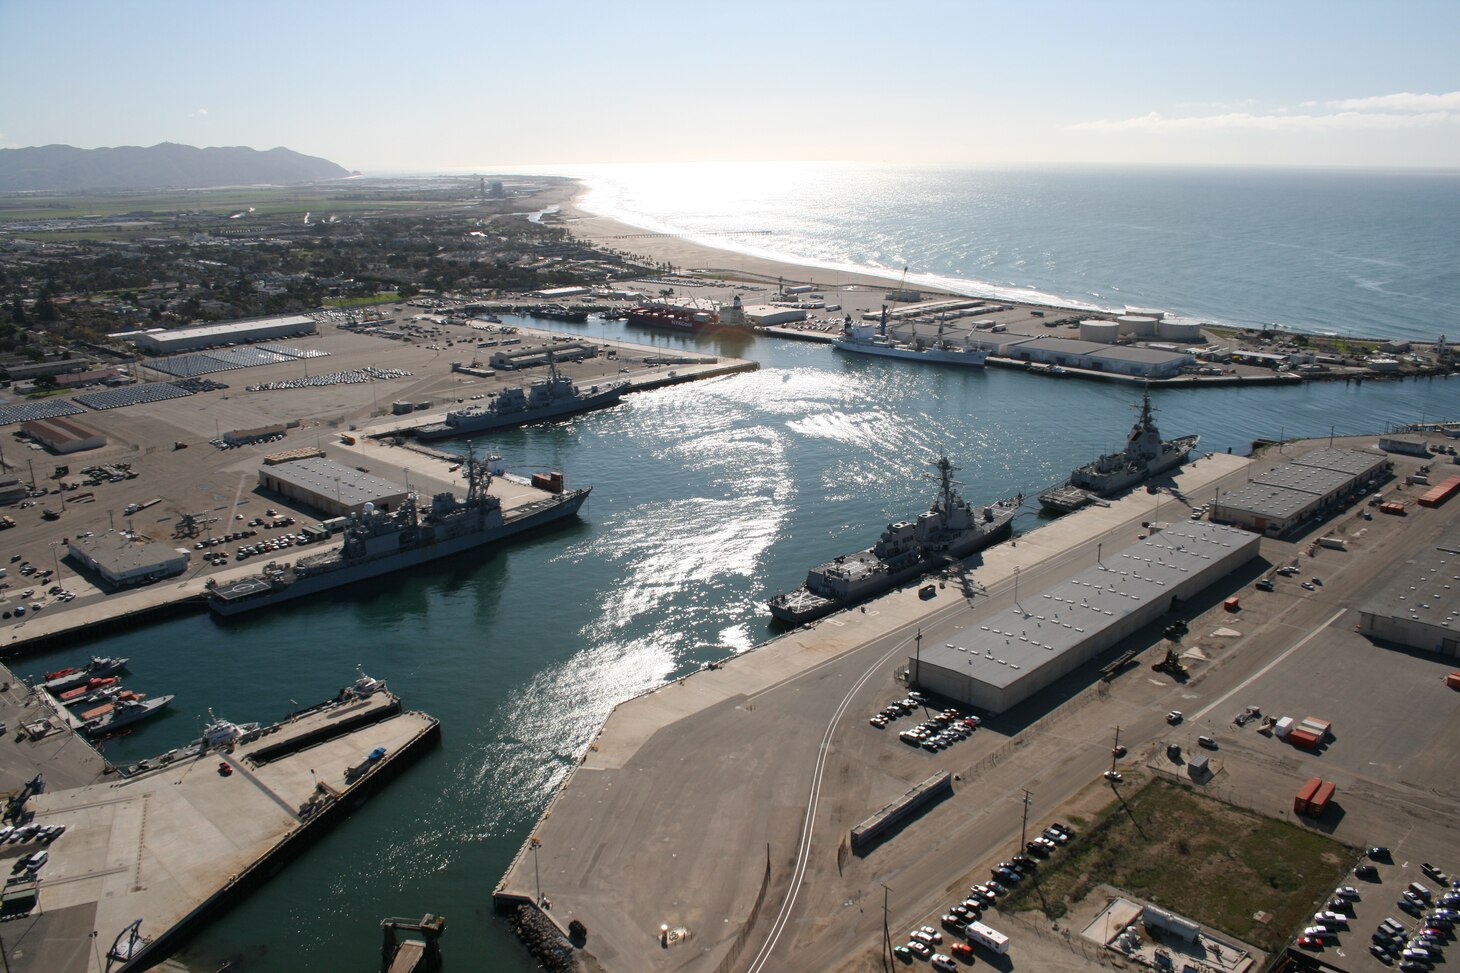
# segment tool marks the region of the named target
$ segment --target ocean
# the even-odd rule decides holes
[[[847,271],[877,271],[918,284],[964,293],[1104,309],[1155,306],[1183,318],[1233,325],[1274,326],[1307,332],[1432,340],[1454,327],[1460,304],[1460,171],[1399,171],[1214,168],[931,168],[819,163],[557,166],[553,172],[581,177],[591,189],[582,204],[592,212],[723,248]]]
[[[238,722],[279,720],[292,707],[322,700],[353,679],[356,663],[443,724],[443,743],[237,908],[205,930],[180,957],[198,973],[298,970],[351,973],[378,963],[379,918],[437,913],[448,918],[443,948],[452,968],[521,973],[534,967],[490,910],[490,891],[615,703],[772,637],[765,600],[802,582],[810,565],[868,545],[888,522],[924,510],[933,493],[931,462],[943,451],[952,459],[971,502],[1036,492],[1099,453],[1119,446],[1133,419],[1139,391],[1123,385],[1052,380],[994,368],[982,373],[842,355],[830,347],[762,337],[664,334],[592,319],[560,330],[755,359],[759,371],[627,396],[620,406],[558,422],[492,434],[487,445],[515,472],[554,469],[594,491],[578,520],[504,545],[223,624],[206,615],[180,617],[16,660],[14,671],[27,677],[90,654],[131,656],[129,687],[177,696],[168,712],[108,746],[112,760],[128,763],[195,739],[209,710]],[[1460,417],[1460,380],[1416,381],[1155,392],[1156,416],[1165,437],[1199,432],[1202,451],[1247,451],[1252,439],[1380,432],[1404,421]],[[893,266],[920,247],[909,224],[902,244],[883,255]],[[1015,521],[1021,532],[1041,523],[1032,511]],[[1154,291],[1132,303],[1173,306]],[[1433,287],[1416,306],[1441,300]]]

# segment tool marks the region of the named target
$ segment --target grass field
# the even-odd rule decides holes
[[[1324,835],[1209,799],[1181,785],[1158,779],[1106,809],[1090,827],[1038,869],[1036,880],[1022,883],[1000,907],[1008,910],[1039,909],[1055,919],[1101,884],[1113,886],[1270,951],[1280,948],[1335,887],[1342,884],[1357,851]],[[1253,917],[1261,911],[1273,914],[1266,924]]]
[[[385,193],[367,195],[356,189],[348,192],[292,188],[244,188],[143,193],[69,194],[20,194],[0,196],[0,221],[116,216],[136,212],[167,214],[182,212],[198,212],[226,215],[253,208],[256,216],[275,216],[309,212],[320,214],[387,210],[406,207],[425,208],[432,204],[419,200],[393,199]]]

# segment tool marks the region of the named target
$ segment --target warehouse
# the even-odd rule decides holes
[[[586,342],[571,341],[544,345],[510,348],[494,352],[489,360],[492,369],[513,370],[547,365],[550,357],[555,362],[581,361],[598,356],[597,346]]]
[[[1044,337],[1021,342],[1009,348],[1005,354],[1016,360],[1149,378],[1165,378],[1179,375],[1183,366],[1194,364],[1195,360],[1191,354],[1130,346],[1113,346],[1099,342],[1074,339]]]
[[[945,645],[921,648],[909,661],[910,684],[991,713],[1004,712],[1088,662],[1172,609],[1174,603],[1191,598],[1259,554],[1259,536],[1219,525],[1189,522],[1163,530],[1050,588],[999,610],[982,613],[977,623],[955,634]]]
[[[257,475],[260,486],[279,495],[302,502],[328,516],[340,516],[361,511],[368,502],[376,508],[387,511],[397,508],[407,495],[407,488],[377,476],[321,458],[312,458],[261,467]]]
[[[1389,476],[1389,463],[1385,457],[1359,450],[1324,447],[1310,452],[1233,491],[1217,495],[1211,511],[1211,520],[1274,536],[1281,536],[1352,501]]]
[[[53,417],[22,422],[22,430],[36,442],[57,454],[67,454],[106,446],[107,438],[99,432],[65,417]]]
[[[181,574],[187,569],[189,558],[188,551],[173,548],[140,535],[111,530],[104,533],[70,540],[68,544],[71,557],[100,576],[107,583],[118,588],[144,584]]]
[[[1373,598],[1360,606],[1359,632],[1369,638],[1453,657],[1460,656],[1460,585],[1460,531],[1453,531],[1399,566]]]
[[[221,324],[157,332],[141,333],[134,336],[134,344],[141,351],[153,354],[168,354],[259,340],[283,338],[317,333],[314,319],[304,315],[292,315],[240,321]]]

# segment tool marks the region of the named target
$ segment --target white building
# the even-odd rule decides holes
[[[189,553],[135,534],[110,530],[104,533],[70,540],[68,546],[71,557],[99,575],[109,584],[119,587],[141,584],[180,574],[186,570],[189,562]]]
[[[953,635],[946,644],[923,646],[909,660],[909,683],[989,713],[1004,712],[1088,662],[1171,609],[1174,603],[1192,598],[1258,554],[1260,538],[1244,531],[1201,522],[1185,522],[1163,530],[1042,592],[1025,593],[1017,604],[980,614],[976,623]]]
[[[293,315],[240,321],[166,331],[141,333],[135,335],[132,340],[140,351],[155,354],[170,354],[244,342],[297,336],[317,333],[316,321],[305,315]]]

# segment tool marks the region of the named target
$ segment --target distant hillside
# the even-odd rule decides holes
[[[79,192],[105,190],[160,189],[189,189],[252,184],[293,184],[341,178],[350,174],[346,169],[325,159],[308,156],[281,147],[262,152],[248,147],[217,147],[203,148],[162,142],[156,146],[79,149],[65,144],[0,150],[0,192],[47,191]]]

